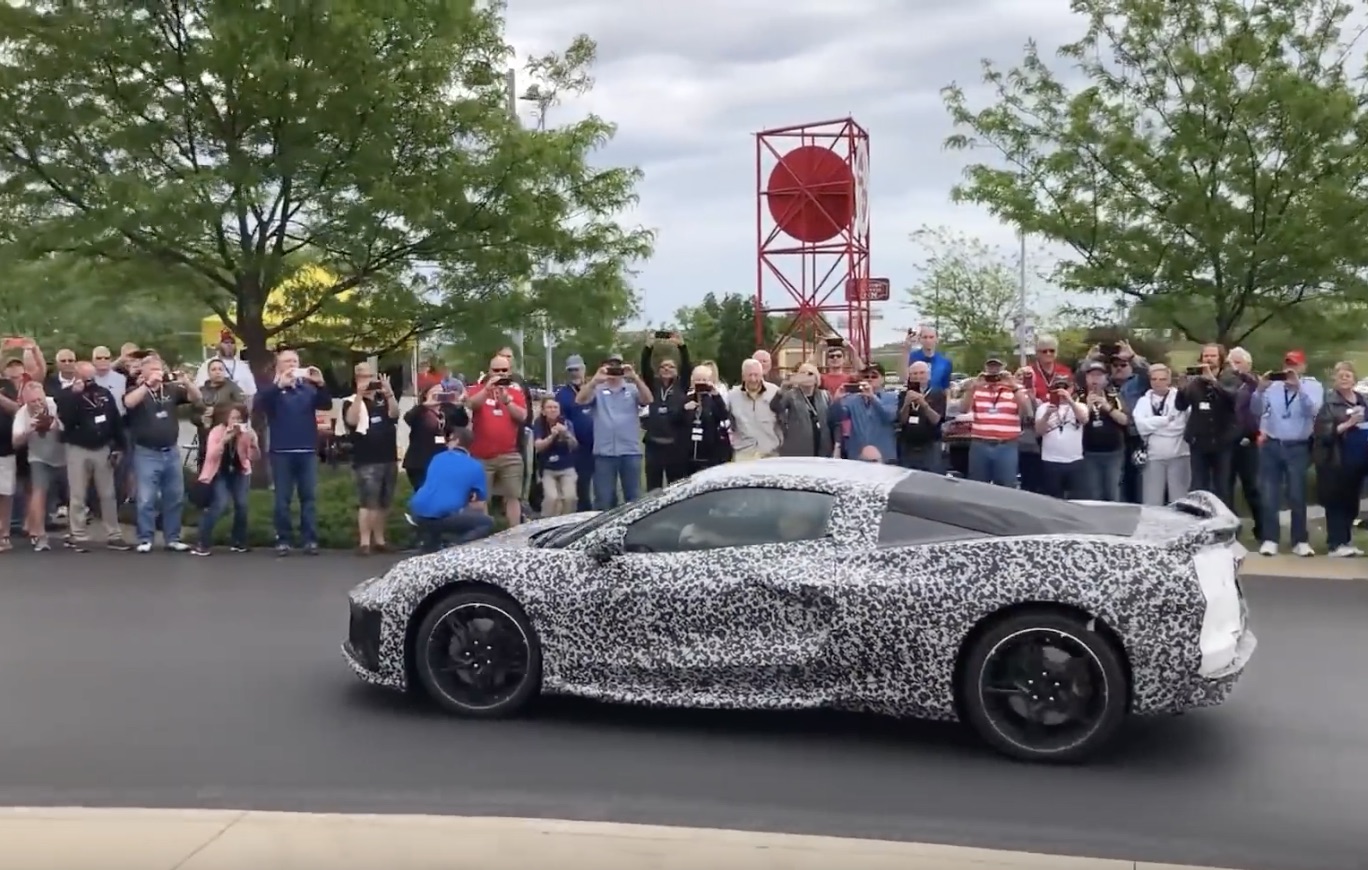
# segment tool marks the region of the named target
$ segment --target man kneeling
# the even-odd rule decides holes
[[[454,546],[485,537],[493,531],[493,521],[487,511],[488,486],[483,465],[469,455],[468,449],[471,442],[471,430],[463,427],[447,431],[447,449],[432,458],[421,486],[412,496],[408,505],[408,519],[421,533],[423,552],[434,552],[446,545]]]

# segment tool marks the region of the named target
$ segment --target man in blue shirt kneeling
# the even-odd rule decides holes
[[[424,552],[436,552],[444,547],[444,539],[450,537],[452,546],[466,543],[486,536],[493,531],[494,523],[487,511],[488,488],[484,466],[468,453],[472,437],[469,428],[461,427],[449,431],[447,435],[447,450],[433,457],[421,486],[412,496],[408,505],[408,519],[422,534],[422,548]]]

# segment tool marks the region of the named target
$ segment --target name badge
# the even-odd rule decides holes
[[[661,415],[666,415],[669,409],[665,405],[658,408],[657,414]]]
[[[1211,409],[1210,403],[1203,401],[1198,404],[1198,410],[1207,411]]]
[[[918,425],[920,422],[920,416],[908,416],[907,423],[911,425]]]
[[[445,444],[445,439],[443,435],[438,435],[434,437],[434,442],[440,445]]]
[[[164,410],[159,410],[161,411],[156,412],[155,417],[159,419],[163,419],[168,417],[168,413]]]
[[[499,417],[503,416],[504,411],[500,408],[495,408],[492,412],[492,416],[499,416]]]
[[[1103,425],[1103,421],[1100,418],[1092,420],[1091,425],[1095,428],[1099,428]]]
[[[603,389],[601,394],[608,396],[612,395],[612,391],[608,389]]]
[[[991,406],[987,409],[987,413],[995,415],[1000,412],[996,406]]]
[[[102,424],[106,422],[106,415],[102,414],[94,417],[94,424]]]
[[[701,426],[696,426],[692,428],[691,439],[694,442],[701,442],[703,438],[703,430]]]
[[[485,400],[485,404],[489,407],[493,407],[497,404],[495,400],[491,398]]]
[[[372,416],[369,422],[377,424],[382,422],[382,416]]]

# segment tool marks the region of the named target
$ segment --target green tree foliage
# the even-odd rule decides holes
[[[594,116],[557,127],[546,119],[563,96],[590,88],[595,44],[579,36],[564,53],[529,59],[526,98],[536,108],[537,124],[525,129],[509,116],[502,3],[450,0],[397,5],[383,0],[337,0],[328,4],[186,2],[170,4],[32,1],[0,7],[0,237],[32,257],[59,251],[86,258],[181,270],[187,277],[179,304],[217,312],[241,336],[249,352],[265,351],[269,339],[310,320],[370,316],[387,306],[419,333],[496,312],[504,320],[543,309],[556,317],[599,316],[621,307],[625,266],[650,251],[650,233],[620,228],[616,217],[633,201],[637,170],[592,166],[589,157],[611,137],[613,126]],[[300,251],[314,255],[335,280],[273,323],[262,315]]]
[[[51,359],[58,348],[69,347],[85,358],[96,345],[107,345],[115,350],[127,340],[155,348],[173,360],[199,358],[201,312],[185,308],[180,280],[186,277],[175,268],[147,269],[134,264],[100,262],[69,255],[54,255],[34,260],[17,260],[0,254],[0,334],[32,337]]]
[[[1141,301],[1193,340],[1241,341],[1255,329],[1310,301],[1322,305],[1346,298],[1363,298],[1368,241],[1359,224],[1368,207],[1363,188],[1368,177],[1367,122],[1357,72],[1362,55],[1341,32],[1352,5],[1334,0],[1275,0],[1253,4],[1231,0],[1073,0],[1072,8],[1088,22],[1087,34],[1060,51],[1084,85],[1067,86],[1030,43],[1021,66],[1007,71],[985,61],[985,83],[996,92],[996,103],[979,110],[955,84],[943,91],[950,114],[961,130],[946,143],[954,149],[986,144],[1000,152],[1005,166],[973,165],[955,195],[1053,242],[1066,244],[1077,256],[1059,266],[1057,280],[1072,290],[1119,294]]]
[[[728,383],[739,382],[742,362],[757,350],[755,330],[755,307],[753,297],[729,293],[720,297],[710,292],[699,305],[682,307],[675,312],[677,327],[685,340],[695,363],[713,359],[718,365],[718,377]],[[772,315],[765,318],[763,347],[771,349],[783,331],[784,319]]]
[[[905,292],[907,300],[920,316],[920,323],[935,326],[946,350],[959,365],[971,367],[981,364],[989,353],[1010,354],[1016,346],[1012,332],[1020,306],[1020,268],[1017,256],[991,247],[979,239],[957,233],[945,227],[925,227],[911,234],[911,240],[922,249],[924,256],[919,266],[920,280]]]

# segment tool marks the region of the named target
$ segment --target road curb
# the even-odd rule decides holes
[[[242,870],[253,868],[356,870],[493,870],[545,866],[567,870],[829,870],[835,866],[847,870],[1218,870],[1120,860],[1095,859],[913,843],[724,830],[539,819],[398,815],[347,815],[214,810],[0,808],[0,870],[66,870],[73,866],[99,866],[108,870]]]

